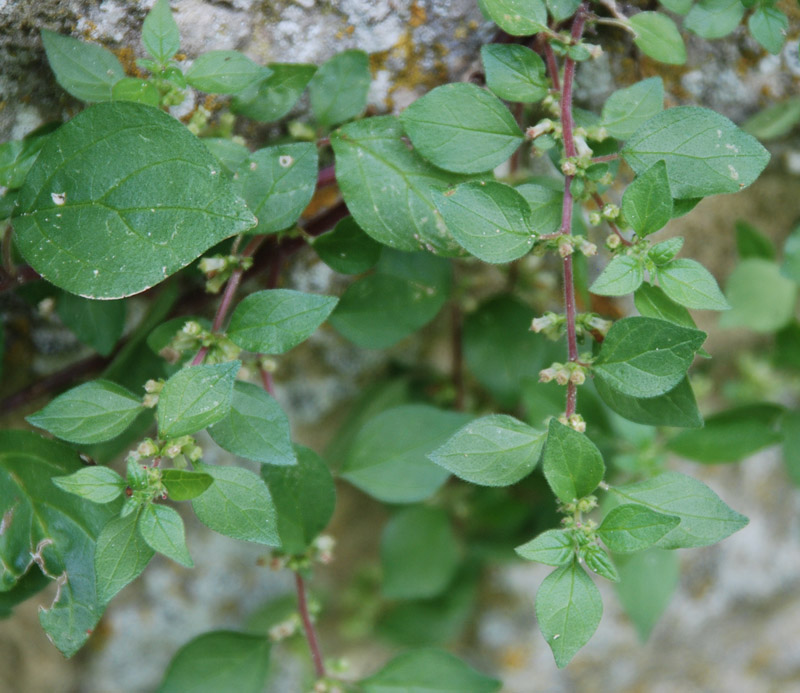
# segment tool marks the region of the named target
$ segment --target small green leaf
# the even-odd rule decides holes
[[[158,107],[160,102],[160,95],[157,87],[150,81],[138,78],[125,78],[115,83],[112,89],[112,100],[131,101],[148,105]]]
[[[555,418],[550,421],[543,459],[543,471],[549,485],[557,497],[564,503],[571,503],[592,493],[603,479],[605,468],[601,453],[587,436],[561,424]]]
[[[666,549],[689,548],[711,545],[718,542],[742,528],[748,523],[748,519],[731,509],[709,488],[700,481],[676,472],[664,472],[646,481],[618,487],[611,487],[611,492],[623,502],[639,504],[659,513],[678,516],[681,523],[656,543],[657,547]]]
[[[180,49],[180,35],[178,27],[171,13],[169,0],[157,0],[143,22],[141,39],[144,46],[150,55],[162,64],[166,64]]]
[[[468,424],[460,430],[442,446],[431,453],[428,458],[465,481],[486,486],[507,486],[515,483],[529,474],[537,464],[545,441],[546,434],[528,426],[510,416],[498,414],[480,418]]]
[[[56,128],[47,125],[38,128],[21,140],[13,140],[0,144],[0,184],[12,190],[22,186],[29,171],[33,165],[47,140],[47,135]],[[0,217],[5,218],[9,217],[14,210],[14,196],[7,193],[0,198],[0,203],[4,205],[10,205],[11,212],[0,211]]]
[[[366,107],[371,78],[368,54],[360,50],[348,50],[337,54],[321,65],[309,83],[309,93],[312,110],[319,123],[327,127],[338,125],[361,114]]]
[[[558,190],[538,184],[530,183],[517,186],[516,189],[527,201],[531,211],[528,221],[536,233],[545,235],[558,231],[561,225],[561,219],[563,204],[563,190]]]
[[[449,472],[430,461],[428,455],[447,441],[470,417],[464,414],[440,410],[427,405],[413,404],[398,407],[382,412],[369,421],[356,437],[341,468],[342,477],[373,497],[388,503],[410,503],[427,499],[437,491],[449,476]],[[415,431],[414,437],[408,436],[408,431]]]
[[[292,446],[289,422],[285,413],[272,396],[259,386],[243,382],[235,382],[230,414],[211,426],[208,431],[212,439],[224,449],[238,456],[264,464],[283,465],[296,465],[296,455]]]
[[[267,66],[273,73],[255,84],[250,85],[234,97],[231,106],[233,112],[257,121],[267,123],[275,122],[288,114],[298,101],[317,69],[315,65],[271,63]]]
[[[206,147],[232,175],[237,172],[251,154],[249,149],[244,145],[233,140],[222,137],[203,137],[201,140]]]
[[[622,296],[634,292],[642,283],[644,279],[644,273],[643,264],[641,258],[625,255],[616,255],[589,288],[590,292],[597,295],[612,296]]]
[[[615,507],[607,514],[597,531],[599,537],[611,551],[618,553],[631,553],[649,548],[655,544],[679,524],[681,519],[677,516],[662,514],[642,505],[627,503]]]
[[[720,327],[746,327],[760,333],[774,333],[789,324],[794,317],[797,300],[798,287],[796,283],[782,275],[779,268],[774,262],[759,258],[748,258],[740,262],[728,278],[726,285],[726,298],[732,309],[721,317]]]
[[[533,246],[535,235],[529,223],[531,211],[526,199],[513,188],[502,183],[490,181],[465,183],[446,193],[435,193],[433,199],[451,234],[472,255],[488,263],[507,263],[525,255]]]
[[[661,229],[672,219],[673,207],[673,202],[670,190],[665,161],[657,161],[654,165],[642,172],[626,189],[623,195],[621,208],[624,218],[636,232],[642,238]]]
[[[526,103],[532,103],[540,101],[548,94],[550,85],[545,73],[545,65],[540,56],[528,47],[517,44],[489,44],[481,47],[481,53],[487,85],[498,97],[510,101]]]
[[[616,567],[607,552],[601,547],[595,544],[589,544],[582,548],[581,555],[587,567],[593,572],[613,582],[619,582],[620,578]]]
[[[140,535],[137,529],[137,521],[141,510],[112,520],[105,526],[98,537],[94,562],[97,584],[97,591],[100,602],[106,604],[121,590],[141,574],[155,553]]]
[[[415,506],[402,510],[394,515],[385,527],[381,538],[380,553],[383,580],[381,590],[384,597],[391,599],[414,599],[435,597],[442,593],[452,581],[459,563],[460,553],[447,513],[443,509]]]
[[[184,525],[180,515],[173,509],[167,506],[151,503],[147,503],[140,513],[137,526],[140,534],[147,544],[154,550],[187,567],[193,567],[193,562],[186,546]]]
[[[642,399],[620,393],[598,378],[594,383],[598,394],[605,404],[613,411],[628,420],[636,423],[653,426],[671,426],[685,428],[699,428],[703,426],[703,419],[698,409],[694,394],[688,379],[684,378],[677,386],[663,395]]]
[[[743,123],[741,129],[763,141],[779,138],[789,133],[800,120],[800,98],[796,97],[784,100],[765,109],[760,111]]]
[[[69,476],[53,477],[53,483],[63,490],[96,503],[104,504],[113,501],[121,495],[126,486],[125,480],[113,470],[101,465],[80,469]]]
[[[556,22],[561,22],[573,16],[580,5],[580,0],[547,0],[547,7],[551,15]]]
[[[634,42],[641,51],[653,59],[666,64],[683,65],[686,61],[687,57],[685,45],[677,27],[672,19],[664,14],[656,12],[641,12],[631,17],[628,21],[635,32]]]
[[[656,273],[660,286],[668,297],[677,303],[688,308],[707,310],[726,310],[731,307],[720,290],[715,278],[697,261],[689,259],[677,259],[657,268]]]
[[[616,91],[610,95],[603,106],[601,124],[613,137],[624,140],[628,139],[635,131],[649,119],[663,110],[664,94],[663,80],[659,77],[652,77],[636,83],[630,86]]]
[[[686,15],[689,11],[693,3],[693,0],[659,0],[659,2],[663,7],[676,14],[681,15]]]
[[[685,327],[696,328],[696,324],[687,309],[670,299],[661,288],[648,284],[644,284],[635,292],[634,299],[635,307],[643,317],[656,318],[674,323]]]
[[[789,27],[789,22],[787,16],[777,8],[765,5],[759,5],[748,19],[748,27],[752,36],[769,52],[776,55],[780,53],[786,40],[786,34]]]
[[[695,431],[685,431],[670,440],[666,447],[678,454],[696,461],[709,464],[738,461],[765,447],[779,443],[783,437],[776,428],[784,409],[778,405],[763,403],[742,406],[707,417],[705,426]]]
[[[292,227],[310,202],[316,188],[318,169],[317,147],[312,143],[294,143],[269,147],[253,152],[238,170],[238,177],[242,194],[249,208],[258,220],[258,224],[247,233],[270,234]]]
[[[678,236],[666,240],[656,244],[648,251],[647,256],[657,265],[663,265],[671,261],[680,251],[684,243],[683,237]]]
[[[370,269],[379,261],[381,246],[361,229],[353,217],[347,217],[337,223],[334,229],[316,238],[313,243],[313,247],[323,262],[340,274],[360,274]]]
[[[159,435],[163,438],[177,437],[188,434],[193,434],[222,419],[229,414],[233,392],[233,386],[242,362],[238,360],[214,365],[204,365],[187,367],[179,371],[165,383],[160,393],[157,409]]]
[[[376,673],[360,682],[363,693],[421,693],[436,692],[447,693],[451,692],[466,693],[494,693],[500,689],[501,682],[483,675],[456,657],[446,652],[433,649],[418,649],[401,654],[393,659]]]
[[[336,501],[336,492],[332,475],[326,464],[318,455],[308,448],[296,446],[297,464],[292,466],[263,466],[260,472],[275,499],[278,532],[283,553],[303,554],[319,533],[326,528],[334,512]]]
[[[529,36],[547,28],[547,10],[545,4],[542,0],[479,0],[479,4],[486,15],[507,33],[513,36]]]
[[[233,313],[227,332],[230,339],[239,346],[250,351],[272,354],[281,354],[291,349],[309,338],[330,315],[337,303],[337,298],[285,289],[271,289],[250,294],[239,303]]]
[[[234,690],[238,693],[262,693],[266,684],[269,669],[271,642],[266,636],[230,631],[212,631],[200,635],[190,641],[174,655],[157,693],[217,693]]]
[[[80,341],[90,346],[103,356],[109,356],[123,332],[126,314],[126,305],[124,301],[95,301],[68,293],[64,293],[58,298],[57,307],[57,312],[63,323],[72,330]]]
[[[645,551],[618,558],[620,582],[615,585],[618,597],[625,611],[632,621],[642,641],[646,641],[652,629],[670,602],[673,593],[678,584],[680,572],[679,557],[676,552],[657,549],[650,549]]]
[[[738,220],[735,225],[736,235],[737,251],[741,259],[758,258],[775,261],[776,251],[774,245],[771,240],[755,227],[748,223],[742,220]]]
[[[689,198],[685,199],[673,199],[673,218],[679,218],[686,215],[693,210],[702,199],[703,198]]]
[[[90,102],[107,101],[111,99],[113,85],[125,76],[123,68],[116,56],[104,47],[42,29],[41,38],[51,67],[59,85],[73,96],[83,101]]]
[[[739,25],[745,10],[741,0],[700,0],[691,8],[684,21],[684,28],[706,39],[717,39],[728,35]]]
[[[728,119],[712,110],[695,107],[678,107],[668,109],[652,117],[631,136],[622,151],[623,156],[638,175],[660,160],[665,162],[672,195],[676,199],[704,197],[715,194],[737,192],[751,184],[765,167],[769,159],[769,153],[751,136],[740,130]]]
[[[537,620],[542,633],[553,653],[557,666],[562,669],[590,639],[598,627],[603,611],[602,599],[598,589],[576,560],[572,560],[569,564],[559,568],[546,577],[539,589],[536,598],[535,608]]]
[[[667,393],[683,380],[696,352],[705,340],[706,334],[698,330],[679,326],[663,320],[643,317],[630,317],[616,322],[609,331],[593,366],[594,375],[612,388],[625,395],[637,398],[650,398]]]
[[[789,235],[784,246],[784,260],[781,266],[781,274],[793,280],[796,284],[800,284],[800,225]]]
[[[197,470],[213,477],[213,482],[205,492],[192,500],[192,508],[200,521],[214,531],[233,538],[276,547],[280,546],[275,505],[266,484],[253,472],[239,467],[210,465],[199,462],[194,464]]]
[[[240,52],[231,50],[214,50],[203,54],[196,58],[186,73],[186,81],[195,88],[206,93],[219,94],[238,94],[248,87],[270,76],[271,70],[256,63]]]
[[[62,439],[75,443],[89,444],[109,440],[124,432],[142,411],[141,401],[123,387],[109,381],[97,380],[83,384],[57,397],[42,410],[25,418],[29,423],[45,430]]]
[[[524,139],[523,134],[512,115],[499,99],[475,85],[466,83],[455,83],[438,87],[413,103],[400,116],[403,127],[418,152],[436,166],[458,173],[480,173],[494,168],[502,163],[517,149]]]
[[[182,501],[191,500],[199,496],[206,491],[213,482],[213,478],[208,474],[201,472],[169,468],[161,471],[161,481],[167,491],[169,499],[175,501]]]
[[[547,530],[528,542],[519,546],[515,550],[518,555],[527,560],[533,561],[556,567],[566,565],[572,562],[575,552],[575,545],[570,535],[563,530]]]

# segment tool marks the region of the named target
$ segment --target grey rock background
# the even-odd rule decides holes
[[[620,691],[800,692],[800,494],[788,484],[777,451],[769,450],[733,468],[700,468],[676,461],[675,468],[702,478],[731,505],[751,518],[749,527],[714,548],[682,552],[682,578],[674,600],[647,645],[641,646],[610,590],[605,590],[606,613],[597,635],[565,671],[557,671],[533,618],[533,596],[547,569],[526,565],[500,569],[491,578],[492,597],[462,652],[486,669],[502,673],[508,693]],[[215,535],[195,524],[189,526],[189,544],[198,567],[192,572],[158,560],[112,606],[96,639],[76,658],[66,663],[45,639],[36,619],[36,603],[24,604],[10,621],[0,623],[0,690],[27,693],[69,691],[108,693],[152,690],[176,648],[198,633],[213,628],[238,627],[261,602],[291,589],[286,577],[256,565],[264,550]],[[476,70],[479,47],[494,35],[471,0],[216,0],[178,0],[172,3],[188,60],[209,49],[241,49],[257,61],[320,62],[345,48],[361,48],[373,54],[374,79],[369,101],[377,112],[401,108],[436,83],[463,78]],[[128,59],[140,54],[139,30],[151,1],[0,0],[0,140],[19,137],[49,119],[69,117],[79,107],[55,85],[42,53],[37,30],[47,28],[98,41]],[[796,25],[782,55],[766,57],[741,29],[724,42],[689,41],[689,68],[661,68],[637,55],[619,34],[602,35],[607,54],[578,70],[578,96],[585,106],[597,107],[613,88],[653,74],[662,73],[673,102],[706,104],[739,121],[768,104],[797,93],[800,80]],[[779,146],[768,175],[743,195],[706,201],[675,230],[688,236],[686,253],[703,261],[723,279],[733,259],[732,223],[741,217],[756,221],[775,239],[783,239],[800,217],[800,149],[796,140]],[[367,358],[324,330],[282,371],[277,393],[296,426],[298,438],[316,448],[326,440],[337,410],[385,364],[382,356]],[[319,590],[340,588],[350,575],[346,557],[360,551],[373,554],[381,515],[376,509],[354,510],[351,504],[363,501],[342,489],[343,502],[332,528],[343,548],[339,566],[318,571]],[[286,274],[288,286],[322,292],[330,287],[332,275],[312,258],[300,256]],[[374,671],[386,653],[373,643],[348,651],[333,632],[323,633],[327,654],[349,656],[356,670]],[[274,691],[298,692],[305,664],[284,648]],[[435,339],[397,349],[405,360],[439,355]],[[718,331],[708,347],[716,354],[734,354],[743,344]],[[342,519],[368,517],[359,528]]]

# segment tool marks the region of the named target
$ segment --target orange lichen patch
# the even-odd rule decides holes
[[[427,20],[427,15],[426,11],[423,7],[419,6],[416,0],[411,3],[410,12],[411,16],[409,22],[410,26],[415,28],[423,25]]]
[[[225,105],[226,100],[228,99],[222,100],[216,95],[208,94],[205,98],[202,106],[210,112],[215,112],[221,110]]]
[[[339,202],[340,196],[338,186],[332,184],[316,191],[311,201],[300,217],[305,220],[314,218],[331,208]]]
[[[142,79],[146,77],[146,73],[138,68],[136,64],[136,56],[133,50],[130,46],[124,46],[113,51],[122,65],[125,72],[129,76]]]

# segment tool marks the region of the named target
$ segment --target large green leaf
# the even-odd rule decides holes
[[[186,81],[200,91],[215,94],[237,94],[253,84],[270,76],[271,70],[259,65],[240,52],[231,50],[214,50],[204,53],[196,58],[186,73]]]
[[[745,11],[745,7],[740,0],[701,0],[692,6],[684,21],[684,28],[706,39],[712,39],[721,38],[728,35],[738,26]]]
[[[317,68],[310,64],[272,63],[267,66],[273,72],[267,78],[249,86],[235,97],[231,104],[232,111],[257,121],[268,123],[281,119],[289,113],[298,101]]]
[[[382,247],[361,229],[353,217],[347,217],[336,224],[334,229],[316,238],[312,246],[319,256],[329,267],[342,274],[360,274],[370,269],[379,261]]]
[[[547,530],[524,544],[519,546],[515,550],[518,555],[527,560],[538,562],[556,567],[565,565],[571,562],[575,554],[575,544],[570,534],[562,530]]]
[[[126,481],[113,470],[102,465],[94,465],[80,469],[67,476],[56,477],[52,479],[56,486],[68,492],[94,502],[103,504],[113,501],[121,495],[126,487]]]
[[[673,201],[670,191],[665,161],[660,160],[636,177],[632,183],[627,187],[623,195],[621,210],[624,218],[641,238],[662,229],[672,218],[673,212]]]
[[[157,0],[143,22],[141,41],[148,53],[161,63],[165,64],[180,50],[180,32],[170,10],[169,0]]]
[[[654,426],[671,426],[685,428],[699,428],[703,426],[703,419],[698,409],[694,394],[688,379],[684,378],[677,386],[663,395],[642,399],[620,393],[598,377],[594,382],[598,395],[608,407],[621,416],[636,423]]]
[[[616,91],[609,96],[602,109],[602,125],[613,137],[624,140],[629,138],[634,132],[650,118],[663,110],[664,94],[663,80],[659,77],[652,77],[636,83],[630,86]]]
[[[750,185],[765,167],[770,155],[756,139],[739,129],[727,118],[709,109],[694,107],[677,107],[665,110],[646,121],[629,139],[622,151],[623,156],[637,174],[644,172],[660,160],[665,161],[672,197],[678,199],[703,197],[715,194],[736,192]]]
[[[680,65],[685,64],[687,56],[685,45],[678,29],[673,20],[665,14],[654,12],[641,12],[634,15],[628,20],[635,33],[634,42],[641,51],[650,57],[662,63]]]
[[[773,54],[779,54],[786,41],[786,34],[789,28],[789,21],[786,15],[778,8],[765,5],[759,5],[748,20],[748,27],[752,36],[768,51]]]
[[[619,556],[617,562],[621,581],[615,585],[617,594],[625,611],[635,626],[641,640],[645,641],[659,618],[666,608],[679,581],[680,571],[679,557],[676,552],[657,549],[650,549],[625,556]]]
[[[624,504],[615,507],[607,514],[597,531],[598,535],[610,550],[619,553],[629,553],[639,551],[651,547],[677,526],[680,522],[680,517],[673,515],[666,515],[641,505],[633,504]]]
[[[616,255],[589,288],[590,292],[597,295],[610,296],[622,296],[636,291],[644,280],[644,270],[642,260],[636,257],[625,255]]]
[[[560,423],[555,418],[550,421],[543,458],[543,468],[544,474],[555,495],[564,503],[571,503],[592,493],[603,479],[605,468],[600,451],[586,435]]]
[[[118,508],[116,504],[96,504],[62,490],[52,483],[52,478],[71,474],[84,468],[76,452],[65,445],[24,431],[1,431],[0,436],[0,514],[4,530],[0,534],[0,593],[9,591],[27,575],[35,575],[34,560],[60,587],[50,608],[40,611],[40,622],[57,648],[66,656],[73,656],[86,641],[102,614],[104,604],[98,596],[95,582],[94,561],[97,538],[105,524],[113,517]]]
[[[188,264],[211,246],[254,225],[256,220],[232,190],[232,182],[222,175],[216,158],[182,124],[158,109],[130,102],[99,103],[76,116],[49,137],[20,192],[20,214],[14,222],[16,244],[24,257],[43,277],[65,290],[91,298],[119,298],[146,290]]]
[[[657,267],[656,275],[660,285],[666,295],[674,301],[688,308],[706,310],[725,310],[730,307],[724,296],[720,290],[714,277],[697,261],[690,259],[676,259],[665,265]]]
[[[545,65],[541,57],[528,47],[517,44],[491,44],[481,47],[481,53],[488,87],[500,98],[515,102],[530,103],[539,101],[547,95],[550,85],[545,73]]]
[[[202,494],[213,482],[213,478],[208,474],[200,472],[174,468],[168,468],[161,471],[161,481],[167,492],[169,499],[175,501],[180,501],[191,500]]]
[[[526,36],[534,34],[547,28],[547,10],[545,4],[542,0],[479,0],[479,5],[486,15],[496,23],[499,27],[512,36]]]
[[[193,567],[193,562],[186,546],[184,525],[180,515],[172,508],[165,505],[150,503],[145,506],[139,516],[138,523],[138,530],[142,537],[149,546],[156,551],[187,567]]]
[[[732,309],[721,316],[720,327],[746,327],[759,333],[774,333],[789,324],[794,317],[798,291],[798,286],[795,282],[783,275],[776,263],[760,258],[748,258],[741,261],[728,278],[726,285],[726,298]]]
[[[126,301],[95,301],[87,299],[69,293],[65,293],[58,297],[57,308],[58,314],[64,324],[69,327],[80,341],[90,346],[103,356],[110,355],[124,330],[126,311]]]
[[[346,126],[331,133],[331,142],[336,158],[336,178],[350,212],[360,227],[370,236],[381,243],[402,250],[410,251],[428,248],[433,252],[448,255],[459,254],[461,248],[438,219],[432,196],[433,191],[443,191],[454,183],[461,182],[465,178],[447,174],[424,160],[416,151],[410,150],[403,138],[403,130],[398,119],[391,116],[369,118]]]
[[[155,553],[140,534],[137,527],[138,520],[143,508],[124,516],[118,517],[106,524],[98,537],[94,563],[97,582],[97,593],[101,603],[106,604],[121,590],[141,574]]]
[[[478,173],[492,169],[502,163],[517,149],[524,139],[523,135],[512,115],[499,99],[476,85],[465,83],[453,83],[436,88],[408,107],[400,116],[404,128],[417,151],[432,163],[441,168],[458,173]]]
[[[309,93],[312,110],[320,124],[330,127],[351,119],[357,116],[365,109],[371,78],[368,54],[360,50],[348,50],[337,54],[321,65],[309,83]]]
[[[378,414],[363,427],[354,441],[341,469],[341,476],[376,499],[394,503],[408,503],[423,500],[433,495],[449,476],[449,472],[428,459],[429,454],[448,440],[454,432],[470,419],[468,415],[440,410],[427,405],[414,404],[397,407]]]

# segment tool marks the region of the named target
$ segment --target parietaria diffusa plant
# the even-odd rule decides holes
[[[316,564],[332,561],[334,542],[324,531],[337,503],[333,474],[395,508],[381,540],[382,595],[400,605],[452,595],[476,582],[459,547],[452,517],[480,519],[507,507],[526,517],[490,535],[502,552],[553,567],[534,600],[538,625],[561,668],[592,638],[604,610],[596,578],[618,582],[624,606],[628,587],[651,579],[627,555],[656,551],[660,566],[674,566],[671,550],[713,545],[748,523],[699,480],[664,469],[664,451],[708,445],[687,373],[706,339],[686,309],[753,315],[737,282],[786,282],[766,260],[745,260],[726,296],[702,264],[680,255],[682,239],[652,240],[655,234],[707,196],[737,192],[754,182],[770,158],[758,141],[717,112],[689,105],[664,109],[663,82],[654,76],[612,93],[599,115],[574,109],[575,70],[603,52],[585,33],[607,24],[630,33],[639,51],[666,64],[686,62],[684,43],[672,18],[657,11],[627,15],[610,2],[478,0],[483,11],[509,39],[482,47],[486,88],[466,82],[438,86],[396,116],[364,117],[370,78],[368,55],[347,50],[320,66],[280,63],[261,66],[237,51],[213,51],[186,62],[176,59],[181,39],[167,0],[158,0],[144,21],[138,74],[129,76],[111,51],[44,30],[41,38],[58,84],[88,106],[65,124],[45,127],[0,148],[1,217],[7,218],[4,289],[41,279],[53,287],[60,317],[80,339],[111,359],[102,376],[61,393],[27,420],[64,443],[27,431],[2,432],[0,586],[13,605],[56,580],[59,594],[39,618],[52,643],[68,657],[81,649],[114,596],[143,572],[156,552],[192,567],[177,502],[187,502],[200,521],[221,534],[273,548],[271,567],[294,572],[298,602],[264,634],[216,630],[194,639],[177,652],[159,690],[263,690],[273,643],[302,632],[311,652],[314,691],[422,689],[432,682],[467,693],[499,690],[500,683],[441,650],[428,647],[403,653],[370,677],[354,683],[324,659],[306,583]],[[448,303],[453,318],[454,365],[451,389],[432,401],[412,399],[405,385],[374,390],[329,451],[329,460],[293,443],[287,417],[273,396],[273,377],[281,358],[326,323],[359,348],[386,349],[430,323]],[[478,307],[452,269],[481,262],[512,267],[533,253],[561,266],[564,310],[537,313],[512,295],[495,296]],[[336,272],[356,277],[339,298],[279,288],[281,261],[307,244]],[[285,118],[307,89],[313,124],[291,122],[293,139],[251,151],[232,130],[237,117],[272,123]],[[707,2],[663,4],[684,19],[683,28],[710,39],[732,32],[747,10],[736,2],[720,16]],[[217,301],[214,319],[172,312],[182,293],[181,277],[199,270]],[[782,47],[786,16],[767,3],[754,8],[746,21],[754,37],[773,54]],[[514,484],[530,497],[554,496],[561,523],[543,525],[506,492]],[[223,450],[260,465],[260,472],[206,463],[197,434],[205,430]],[[589,309],[587,290],[598,297],[633,296],[638,315],[615,320]],[[150,311],[120,348],[127,296],[152,295]],[[220,113],[198,106],[182,123],[168,113],[197,90],[228,104]],[[317,189],[336,183],[344,202],[316,216],[303,216]],[[538,156],[552,163],[550,179],[530,178],[525,162]],[[695,430],[670,436],[642,426],[628,439],[624,422]],[[632,617],[645,638],[661,611],[656,607]],[[588,288],[585,259],[611,258]],[[244,276],[262,276],[265,288],[241,296]],[[526,388],[526,414],[518,407],[523,380],[541,382]],[[453,484],[440,491],[450,474],[481,489]],[[107,464],[128,450],[119,472]],[[786,256],[797,280],[795,246]],[[756,329],[784,328],[777,319]],[[470,522],[462,537],[470,553]],[[87,466],[76,449],[98,461]],[[219,669],[203,665],[211,653]]]

